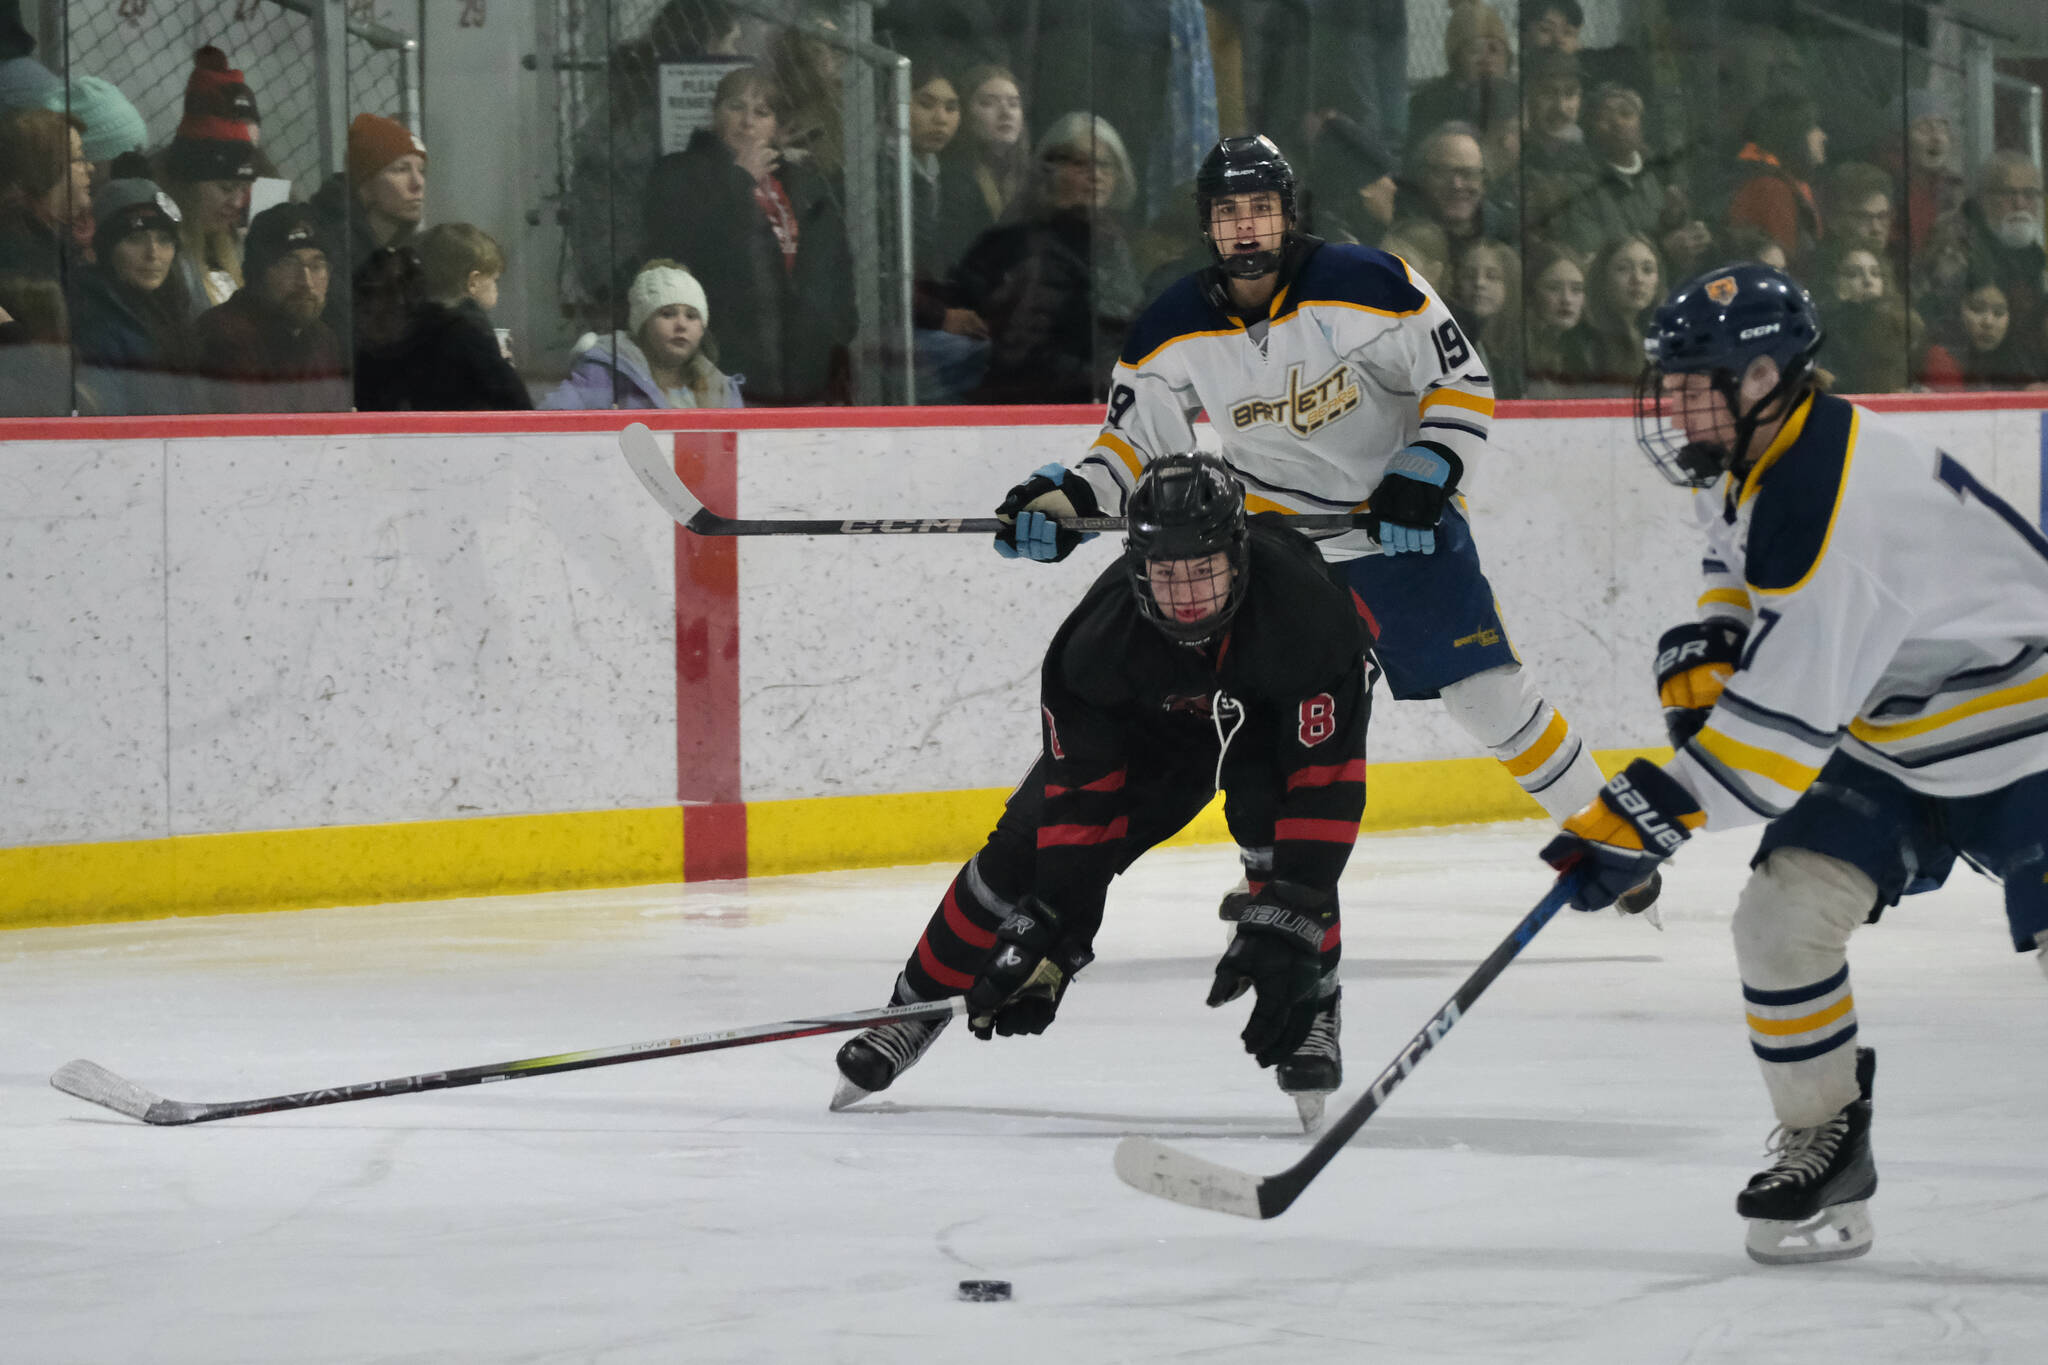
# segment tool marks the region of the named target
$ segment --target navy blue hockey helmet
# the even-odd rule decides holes
[[[1141,614],[1168,637],[1181,644],[1198,645],[1214,639],[1225,630],[1244,600],[1248,574],[1248,531],[1242,484],[1213,456],[1190,454],[1163,457],[1147,465],[1128,501],[1125,558]],[[1227,571],[1192,571],[1194,563],[1218,554],[1226,556]]]
[[[1706,487],[1743,462],[1762,415],[1782,400],[1785,412],[1810,383],[1814,357],[1825,336],[1810,295],[1782,271],[1753,261],[1705,271],[1684,283],[1654,310],[1645,335],[1646,366],[1637,386],[1635,408],[1637,442],[1666,479],[1681,486]],[[1735,425],[1734,445],[1692,439],[1668,408],[1663,376],[1703,372],[1726,404]],[[1780,377],[1772,390],[1744,411],[1740,396],[1741,376],[1761,357],[1775,361]]]
[[[1221,249],[1210,235],[1213,205],[1217,200],[1232,195],[1270,191],[1279,194],[1287,231],[1291,234],[1297,219],[1297,181],[1294,171],[1275,143],[1264,135],[1226,137],[1218,142],[1202,163],[1196,178],[1196,200],[1202,233],[1218,266],[1227,274],[1241,278],[1255,278],[1278,271],[1283,256],[1280,250],[1238,253]]]

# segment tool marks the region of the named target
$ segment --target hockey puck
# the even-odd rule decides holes
[[[1012,1294],[1011,1282],[999,1280],[963,1280],[958,1283],[958,1298],[968,1302],[999,1302],[1010,1301]]]

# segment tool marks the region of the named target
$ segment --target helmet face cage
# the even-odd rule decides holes
[[[1256,278],[1279,270],[1284,252],[1279,248],[1242,254],[1223,249],[1213,238],[1213,214],[1216,201],[1235,195],[1272,191],[1279,196],[1283,223],[1283,241],[1292,234],[1297,217],[1296,179],[1289,163],[1268,137],[1230,137],[1216,144],[1197,174],[1196,195],[1200,232],[1210,248],[1212,259],[1225,274],[1240,278]]]
[[[1125,560],[1140,614],[1170,639],[1187,646],[1207,643],[1224,633],[1244,599],[1248,580],[1248,535],[1241,486],[1219,462],[1207,456],[1172,456],[1149,464],[1129,502]]]
[[[1652,315],[1644,345],[1648,363],[1637,380],[1634,405],[1636,443],[1666,480],[1680,486],[1707,487],[1746,460],[1755,430],[1773,405],[1787,406],[1807,383],[1823,334],[1808,295],[1784,273],[1759,264],[1742,264],[1711,270],[1680,286]],[[1740,395],[1741,378],[1757,359],[1766,357],[1778,364],[1779,378],[1773,388],[1744,412]],[[1717,425],[1723,412],[1732,422],[1733,444],[1692,438],[1687,432]],[[1667,392],[1666,376],[1703,373],[1709,380],[1705,386],[1685,385],[1682,393]]]

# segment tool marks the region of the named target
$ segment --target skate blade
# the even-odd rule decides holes
[[[1292,1095],[1304,1133],[1313,1134],[1321,1128],[1325,1116],[1326,1094],[1322,1092],[1300,1092]]]
[[[839,1112],[864,1100],[874,1093],[857,1085],[842,1075],[829,1105],[830,1112]]]
[[[1749,1258],[1768,1266],[1844,1260],[1864,1255],[1874,1242],[1874,1229],[1864,1200],[1826,1207],[1810,1219],[1796,1221],[1750,1220],[1745,1246]]]

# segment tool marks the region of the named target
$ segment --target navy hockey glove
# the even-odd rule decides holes
[[[1704,821],[1704,813],[1683,786],[1650,761],[1638,758],[1609,781],[1596,798],[1566,821],[1561,832],[1542,849],[1540,857],[1564,874],[1577,869],[1579,878],[1570,903],[1578,910],[1602,910],[1648,878]]]
[[[1369,498],[1369,506],[1380,522],[1379,539],[1383,552],[1390,555],[1406,553],[1433,554],[1436,548],[1435,529],[1463,471],[1461,463],[1453,452],[1432,442],[1407,445],[1392,458],[1382,479]]]
[[[1746,628],[1726,620],[1682,624],[1664,633],[1657,644],[1656,677],[1664,722],[1674,750],[1682,747],[1702,728],[1738,663],[1747,634]]]
[[[1035,897],[1026,896],[1000,925],[994,951],[966,995],[969,1029],[978,1037],[986,1041],[995,1035],[1042,1034],[1051,1023],[1069,981],[1094,956],[1088,949],[1065,939],[1057,913]]]
[[[1240,1038],[1261,1067],[1269,1067],[1291,1056],[1306,1040],[1318,1010],[1324,940],[1339,918],[1335,898],[1332,894],[1289,882],[1271,882],[1250,898],[1241,911],[1235,936],[1219,962],[1206,1004],[1214,1008],[1240,996],[1249,988],[1256,992],[1255,1005]]]
[[[997,517],[1012,523],[995,533],[995,550],[1005,558],[1026,558],[1043,562],[1063,560],[1080,544],[1096,535],[1065,530],[1056,523],[1060,520],[1101,514],[1093,489],[1084,477],[1060,464],[1050,464],[1036,471],[1027,481],[1011,489],[996,511]]]

